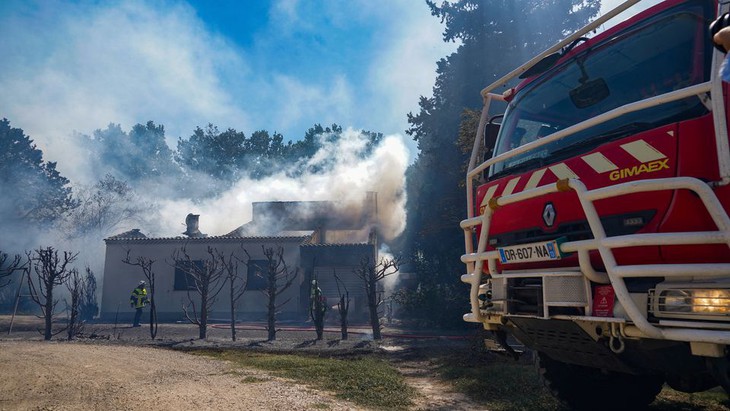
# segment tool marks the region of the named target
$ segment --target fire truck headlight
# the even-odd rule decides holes
[[[724,314],[730,314],[730,290],[724,289],[699,289],[692,292],[692,312],[699,313]]]
[[[673,290],[669,289],[662,292],[659,297],[659,310],[663,312],[692,312],[690,293],[685,290]]]
[[[653,302],[650,309],[653,314],[661,318],[675,318],[717,320],[726,320],[730,315],[730,289],[727,283],[702,283],[700,288],[698,283],[665,283],[660,285],[651,293]]]

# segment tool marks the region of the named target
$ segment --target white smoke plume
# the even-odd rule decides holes
[[[160,200],[159,226],[152,229],[152,234],[160,236],[178,236],[184,228],[183,221],[188,213],[200,214],[200,230],[209,235],[224,235],[252,219],[252,202],[267,201],[335,201],[340,210],[354,216],[361,214],[366,192],[373,191],[378,193],[378,230],[384,241],[392,240],[405,229],[405,172],[408,165],[408,152],[400,135],[385,136],[368,157],[359,156],[368,141],[363,134],[353,129],[346,129],[337,141],[327,143],[307,162],[308,166],[328,163],[327,172],[307,172],[295,178],[287,174],[293,165],[281,165],[279,172],[260,180],[244,178],[236,183],[233,188],[212,199],[197,204],[190,201]]]

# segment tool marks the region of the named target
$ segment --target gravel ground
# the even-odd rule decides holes
[[[0,371],[6,378],[0,379],[0,410],[119,410],[140,409],[171,410],[194,409],[219,410],[342,409],[358,409],[351,404],[334,398],[329,394],[279,379],[253,369],[232,373],[226,363],[179,352],[145,347],[83,344],[60,342],[10,341],[0,343]]]
[[[325,341],[314,342],[314,330],[294,331],[284,326],[273,343],[266,341],[266,331],[256,324],[237,331],[237,342],[231,342],[230,329],[217,326],[210,328],[207,340],[199,340],[197,327],[187,324],[160,324],[156,340],[151,340],[148,326],[136,328],[106,324],[88,324],[83,337],[71,342],[63,341],[63,333],[54,337],[54,341],[46,342],[38,332],[39,321],[32,317],[16,318],[12,333],[8,335],[9,317],[0,316],[0,374],[7,377],[0,379],[0,410],[122,410],[144,408],[159,410],[201,409],[210,410],[308,410],[312,409],[355,410],[362,408],[324,392],[275,377],[257,369],[235,370],[223,361],[191,355],[181,351],[186,349],[231,347],[279,352],[315,352],[319,354],[344,355],[375,353],[397,354],[420,344],[433,344],[434,340],[405,342],[389,338],[380,343],[372,342],[365,328],[354,328],[348,341],[341,341],[339,331],[334,328],[325,334]],[[419,392],[412,409],[473,410],[481,408],[438,380],[425,361],[396,361],[395,365]],[[440,345],[464,344],[458,341],[443,340],[434,342]]]

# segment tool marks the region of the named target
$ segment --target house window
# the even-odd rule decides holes
[[[195,269],[200,270],[203,268],[203,262],[200,260],[196,260],[191,263],[195,265],[195,268],[191,267],[190,261],[178,261],[175,267],[174,290],[179,291],[195,290],[196,288],[194,276],[190,273]]]
[[[266,278],[268,262],[267,260],[252,260],[248,262],[247,283],[247,290],[263,290],[267,288],[267,280]]]

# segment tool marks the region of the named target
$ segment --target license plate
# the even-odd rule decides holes
[[[533,262],[559,260],[562,256],[559,245],[562,242],[563,238],[555,240],[497,248],[499,252],[501,263],[505,264],[516,263]]]

